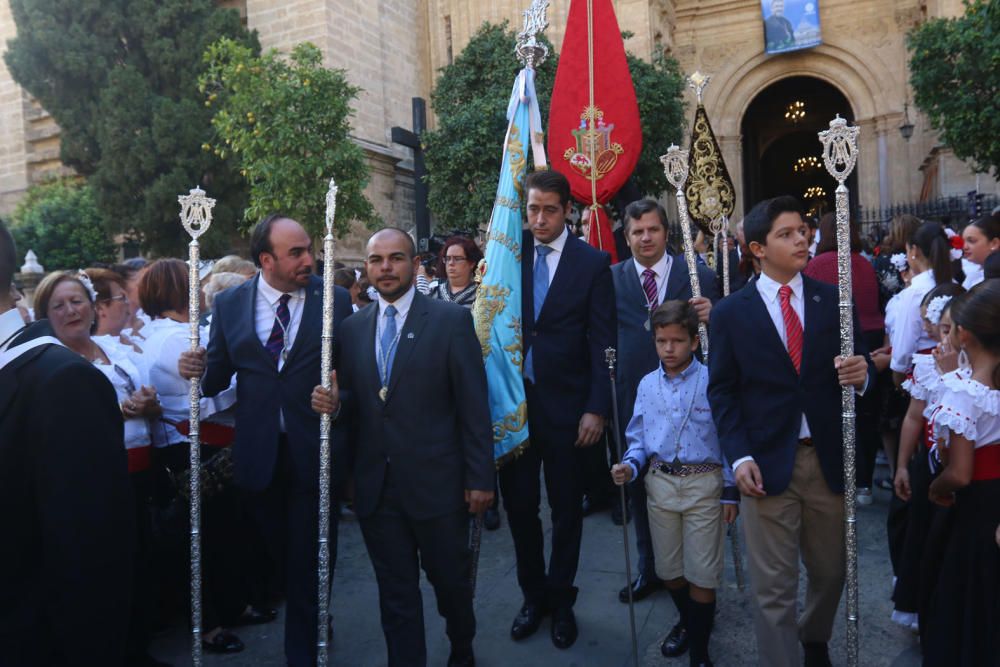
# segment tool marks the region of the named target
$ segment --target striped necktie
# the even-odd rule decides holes
[[[792,290],[790,286],[784,284],[779,290],[780,303],[785,329],[787,350],[797,373],[800,373],[803,344],[803,332],[800,320],[791,303]]]
[[[282,352],[286,346],[286,338],[285,333],[289,327],[290,319],[290,313],[288,305],[291,295],[283,293],[279,300],[274,323],[265,347],[277,365]]]
[[[648,268],[643,271],[642,276],[643,277],[642,286],[645,293],[649,309],[652,310],[658,305],[658,291],[655,278],[655,272]]]

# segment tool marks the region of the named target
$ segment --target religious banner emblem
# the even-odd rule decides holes
[[[720,227],[732,214],[735,204],[735,192],[733,183],[725,164],[721,149],[713,131],[702,101],[702,93],[711,77],[696,72],[689,80],[690,86],[695,89],[698,104],[694,120],[688,161],[689,177],[685,187],[685,194],[688,204],[690,218],[708,235],[714,235],[722,231]]]
[[[606,123],[603,111],[595,107],[589,107],[581,114],[580,127],[572,132],[576,140],[576,147],[565,150],[564,157],[574,169],[589,179],[596,163],[595,179],[600,180],[616,166],[619,155],[625,152],[620,143],[613,142],[611,136],[616,125]],[[596,119],[596,127],[592,129],[588,126],[592,119]],[[591,154],[596,158],[591,162]]]

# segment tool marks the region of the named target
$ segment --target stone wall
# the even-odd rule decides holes
[[[2,58],[6,50],[7,40],[15,36],[15,28],[8,0],[0,0],[0,215],[4,216],[12,211],[21,194],[27,188],[28,182],[23,111],[24,97],[22,90],[13,80]]]

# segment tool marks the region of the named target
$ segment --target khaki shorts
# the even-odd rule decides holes
[[[720,587],[722,578],[725,534],[720,500],[723,488],[723,478],[721,470],[682,477],[667,474],[651,468],[645,477],[649,525],[655,558],[655,572],[660,579],[669,581],[683,576],[689,582],[702,588],[715,589]]]

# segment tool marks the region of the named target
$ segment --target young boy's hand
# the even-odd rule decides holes
[[[620,463],[612,466],[611,471],[611,475],[613,480],[616,485],[620,486],[628,482],[632,479],[633,473],[631,466],[627,464]]]
[[[839,383],[843,386],[852,386],[859,390],[863,389],[867,375],[868,368],[866,358],[860,355],[857,355],[846,358],[839,356],[834,359],[834,365],[838,372]]]
[[[725,503],[722,505],[723,511],[723,519],[726,524],[731,525],[736,521],[739,511],[739,505],[732,503]]]

